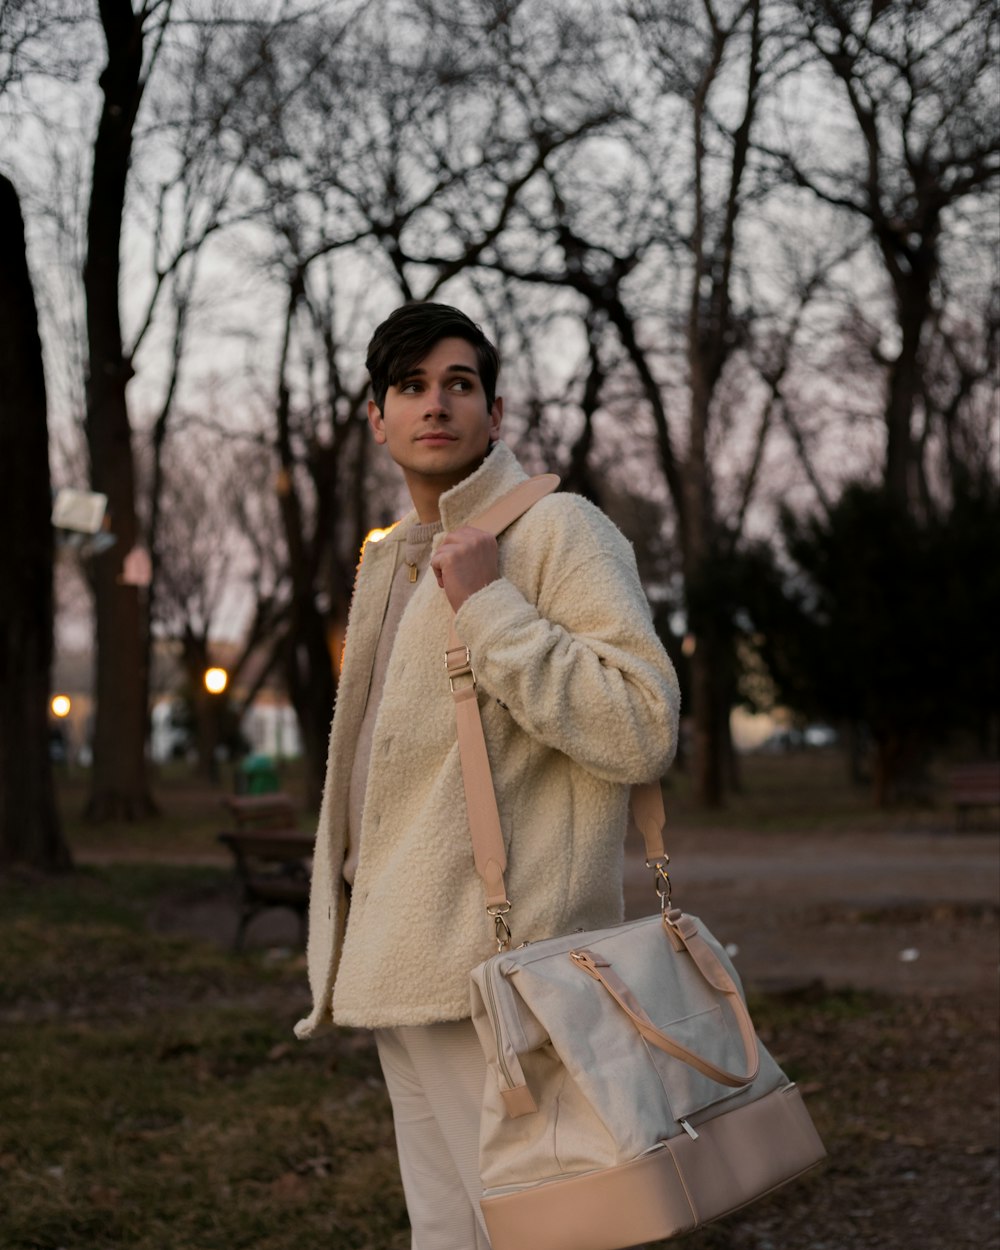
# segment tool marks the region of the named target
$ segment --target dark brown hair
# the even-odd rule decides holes
[[[487,408],[492,408],[495,398],[500,359],[497,349],[477,324],[457,308],[433,302],[412,302],[399,307],[377,327],[369,343],[366,364],[371,380],[374,403],[382,411],[389,386],[397,385],[428,355],[436,343],[445,338],[461,338],[470,343],[476,351],[478,372],[485,392]]]

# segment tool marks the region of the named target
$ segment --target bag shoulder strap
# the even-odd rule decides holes
[[[452,620],[445,656],[445,665],[455,706],[458,741],[468,816],[476,869],[484,884],[487,911],[495,921],[499,948],[503,949],[511,936],[505,917],[511,908],[503,878],[507,863],[491,771],[477,698],[476,680],[469,649],[460,642]],[[468,523],[472,526],[497,536],[538,501],[555,490],[561,480],[552,473],[529,478]],[[648,861],[666,860],[663,837],[665,814],[659,782],[634,786],[631,799],[632,816],[644,839]]]

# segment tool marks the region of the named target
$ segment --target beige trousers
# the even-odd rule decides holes
[[[486,1066],[471,1020],[425,1025],[375,1030],[375,1041],[392,1106],[401,1175],[412,1232],[411,1250],[491,1250],[480,1210],[479,1132]]]

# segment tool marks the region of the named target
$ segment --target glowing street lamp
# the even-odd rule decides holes
[[[52,697],[50,704],[50,709],[55,717],[62,719],[68,716],[72,707],[71,699],[67,696],[62,694],[58,694]]]
[[[212,667],[207,669],[204,675],[204,684],[206,689],[209,693],[218,695],[224,692],[228,683],[228,674],[226,670],[220,667]]]

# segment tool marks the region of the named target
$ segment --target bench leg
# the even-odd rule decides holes
[[[244,907],[241,911],[237,931],[235,936],[233,950],[238,953],[242,952],[245,935],[247,929],[250,921],[256,913],[257,909]]]

